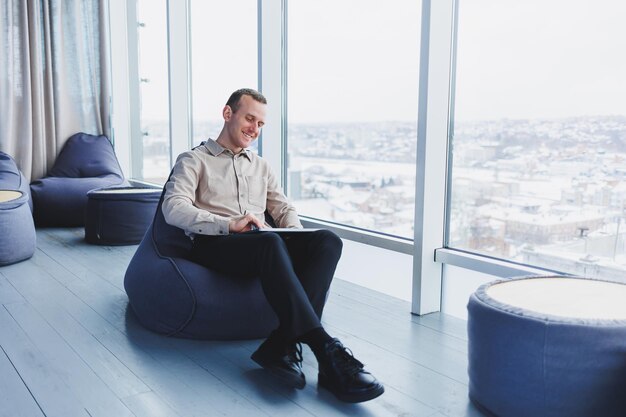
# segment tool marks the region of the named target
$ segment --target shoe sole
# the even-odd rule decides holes
[[[280,370],[263,361],[255,351],[250,358],[260,366],[282,382],[294,388],[298,389],[302,389],[306,386],[306,381],[304,377],[300,377],[290,372]]]
[[[353,394],[348,394],[337,391],[333,385],[327,382],[324,376],[318,375],[318,386],[323,388],[332,393],[335,397],[344,402],[353,403],[358,403],[368,401],[376,398],[383,394],[385,390],[383,385],[378,384],[370,390]]]

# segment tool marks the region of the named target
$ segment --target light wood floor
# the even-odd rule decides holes
[[[37,232],[38,249],[31,260],[0,268],[0,416],[12,417],[135,416],[155,417],[164,416],[286,416],[395,416],[468,417],[483,416],[469,402],[467,396],[467,347],[465,322],[442,314],[419,317],[411,316],[406,302],[336,279],[325,312],[324,323],[330,333],[339,337],[386,387],[386,394],[373,401],[355,405],[342,403],[316,386],[316,363],[312,353],[305,348],[305,368],[308,384],[303,391],[286,389],[248,359],[260,341],[216,342],[181,340],[154,334],[139,326],[128,306],[123,284],[124,271],[136,247],[103,247],[84,244],[82,229],[44,229]]]

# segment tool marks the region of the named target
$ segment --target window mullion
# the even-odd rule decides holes
[[[416,176],[413,277],[412,312],[416,314],[425,314],[441,310],[441,295],[442,266],[435,261],[435,250],[443,246],[445,234],[445,207],[448,149],[448,126],[453,24],[455,0],[423,0],[422,16],[418,128],[418,140],[416,156]]]
[[[189,0],[168,0],[167,5],[168,37],[169,94],[170,128],[170,166],[174,163],[179,154],[190,149],[192,145],[192,131],[191,118],[192,112],[191,101],[190,52],[189,29],[190,25],[189,10]]]

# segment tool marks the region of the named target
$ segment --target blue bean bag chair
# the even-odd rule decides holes
[[[18,169],[14,160],[7,153],[0,152],[0,265],[7,265],[30,258],[34,254],[36,243],[35,229],[29,204],[30,196],[28,183],[25,177]]]
[[[84,213],[87,202],[87,192],[93,189],[126,184],[118,161],[111,143],[106,136],[96,136],[83,133],[77,133],[68,139],[47,176],[31,183],[31,190],[34,206],[34,217],[36,225],[45,227],[49,226],[66,227],[80,226],[84,225]]]
[[[225,276],[186,259],[192,244],[182,229],[167,224],[162,213],[163,191],[153,220],[130,263],[125,274],[124,285],[132,309],[143,326],[156,332],[177,337],[197,339],[226,340],[249,339],[265,337],[278,326],[278,319],[266,300],[259,280]]]

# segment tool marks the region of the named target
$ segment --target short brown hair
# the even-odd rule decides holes
[[[232,93],[227,102],[226,105],[230,106],[233,112],[236,113],[239,108],[240,98],[245,95],[252,97],[256,101],[264,104],[268,104],[266,98],[259,92],[253,89],[247,88],[239,89]]]

